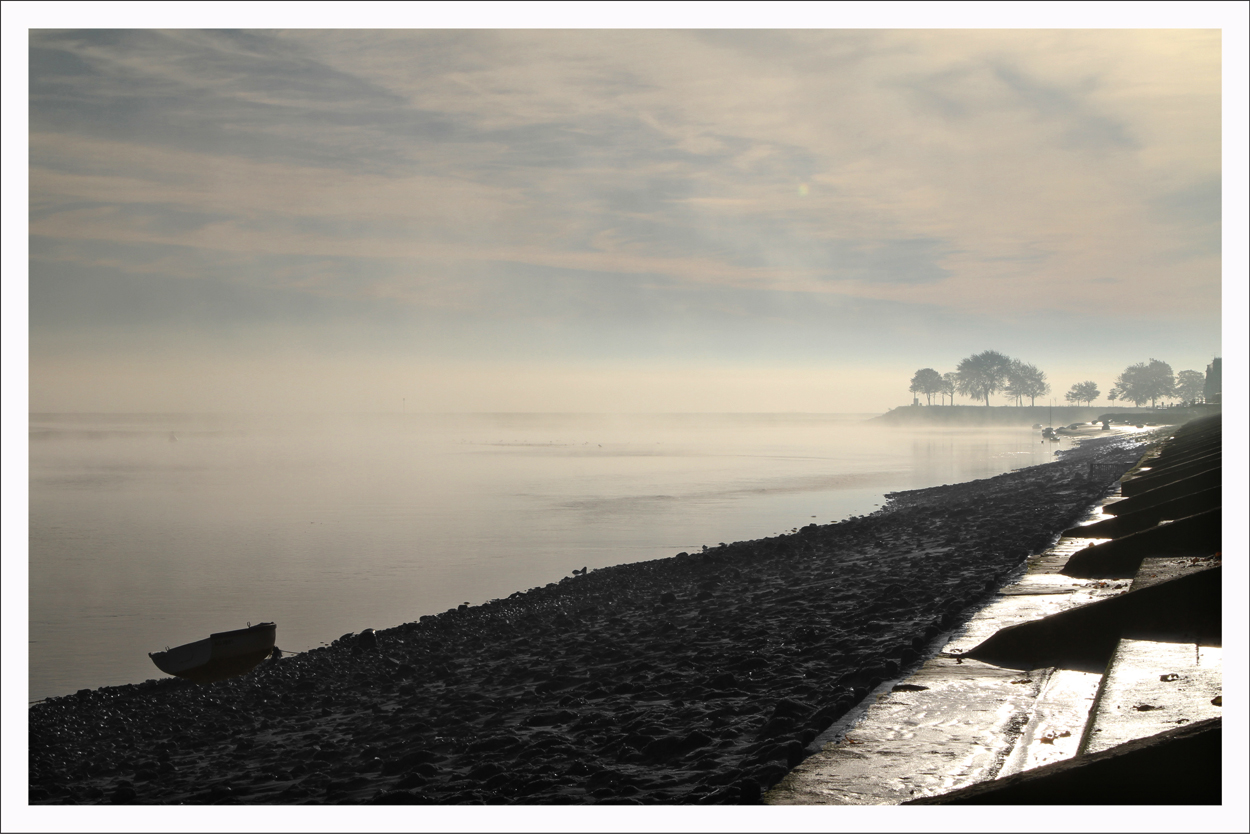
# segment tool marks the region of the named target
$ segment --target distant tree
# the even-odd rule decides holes
[[[931,368],[924,368],[917,371],[911,380],[910,391],[914,393],[926,394],[927,402],[931,406],[931,395],[941,392],[942,384],[942,376],[935,370]]]
[[[1206,378],[1204,373],[1193,370],[1182,370],[1177,375],[1174,392],[1176,397],[1185,402],[1191,402],[1200,399],[1203,395]]]
[[[1005,388],[1005,393],[1014,398],[1017,407],[1022,404],[1022,395],[1020,388],[1023,381],[1023,373],[1024,363],[1018,359],[1011,359],[1009,363]]]
[[[1145,382],[1150,393],[1151,405],[1153,409],[1158,399],[1174,397],[1176,380],[1171,367],[1168,363],[1151,358],[1146,369]]]
[[[1032,364],[1028,364],[1018,360],[1011,360],[1010,369],[1008,375],[1006,392],[1016,398],[1016,404],[1020,406],[1022,397],[1030,397],[1031,405],[1035,405],[1035,398],[1049,393],[1050,387],[1046,380],[1046,375]]]
[[[957,378],[955,372],[947,372],[942,375],[942,388],[941,393],[950,398],[950,405],[953,405],[953,401],[956,388],[956,384]]]
[[[1220,403],[1222,399],[1222,357],[1215,357],[1212,362],[1208,365],[1206,375],[1203,392],[1203,398],[1208,403]]]
[[[989,396],[1003,389],[1006,384],[1012,360],[1005,355],[995,351],[988,350],[961,360],[956,371],[956,387],[959,392],[974,399],[984,399],[985,405],[989,407]]]
[[[1148,363],[1137,363],[1129,367],[1118,377],[1112,390],[1118,398],[1132,401],[1137,407],[1149,400],[1153,409],[1156,405],[1157,400],[1172,396],[1175,386],[1175,379],[1169,364],[1152,358]]]
[[[1135,407],[1139,407],[1145,402],[1149,400],[1149,396],[1142,393],[1141,387],[1135,384],[1135,379],[1140,376],[1145,367],[1141,362],[1136,365],[1131,366],[1118,376],[1116,381],[1108,395],[1109,399],[1114,400],[1132,401]]]
[[[1065,394],[1065,399],[1070,402],[1078,404],[1083,402],[1088,405],[1101,394],[1097,387],[1096,383],[1092,381],[1085,381],[1073,385],[1069,391]]]

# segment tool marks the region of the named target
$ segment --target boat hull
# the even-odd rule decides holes
[[[173,648],[163,652],[150,653],[149,656],[157,667],[166,673],[198,683],[211,683],[244,674],[254,668],[272,652],[276,636],[276,624],[262,623],[243,629],[212,634],[209,638]]]

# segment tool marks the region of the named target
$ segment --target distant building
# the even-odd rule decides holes
[[[1206,403],[1217,404],[1221,403],[1222,384],[1221,357],[1215,357],[1207,367],[1203,393]]]

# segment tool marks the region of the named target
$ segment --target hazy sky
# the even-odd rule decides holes
[[[464,30],[33,30],[29,37],[29,330],[31,410],[401,409],[446,410],[876,411],[903,404],[915,369],[953,370],[962,356],[992,348],[1047,370],[1058,403],[1071,383],[1093,378],[1105,392],[1124,366],[1153,357],[1199,371],[1221,351],[1221,34],[1218,29],[1122,30]]]

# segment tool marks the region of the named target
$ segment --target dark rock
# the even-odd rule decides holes
[[[127,783],[121,783],[114,791],[111,797],[111,802],[115,804],[134,804],[137,800],[137,794],[134,788]]]
[[[380,791],[369,803],[374,805],[413,805],[434,804],[433,800],[416,791],[401,789],[402,790]]]
[[[642,733],[633,733],[628,735],[623,739],[622,743],[626,746],[638,751],[642,751],[649,745],[655,741],[654,736]]]
[[[566,770],[566,775],[573,778],[586,776],[598,770],[583,761],[579,760],[572,763]]]
[[[771,762],[783,762],[792,767],[800,762],[804,756],[804,745],[795,740],[782,743],[765,743],[750,760],[752,764],[763,764]]]
[[[578,718],[577,714],[567,710],[561,710],[557,712],[537,713],[532,715],[526,719],[525,724],[529,726],[549,726],[568,723]]]
[[[557,783],[547,778],[539,777],[523,783],[517,787],[516,791],[519,796],[533,796],[548,791],[557,786]]]
[[[339,761],[345,758],[348,753],[344,750],[332,747],[324,747],[319,749],[314,753],[313,758],[319,761],[332,762]]]
[[[785,765],[775,763],[771,763],[760,766],[753,773],[753,777],[763,789],[772,787],[777,782],[789,773],[790,768]]]
[[[423,776],[414,772],[408,774],[400,779],[395,786],[397,789],[404,790],[425,786],[429,781]]]
[[[801,718],[807,716],[812,710],[810,705],[791,699],[783,699],[775,705],[772,713],[773,717]]]
[[[665,736],[646,745],[641,752],[646,758],[656,761],[663,761],[672,757],[680,752],[682,740],[674,736]]]
[[[775,717],[768,720],[757,732],[757,736],[761,738],[770,738],[790,734],[794,732],[796,725],[795,719],[784,717]]]
[[[363,776],[355,776],[339,781],[331,781],[327,783],[325,789],[327,794],[356,790],[370,784],[371,780]]]
[[[726,786],[720,788],[709,794],[704,795],[696,800],[697,804],[719,805],[734,804],[741,804],[741,796],[739,786]]]
[[[699,730],[695,730],[690,733],[681,740],[677,749],[679,753],[685,754],[703,747],[707,746],[715,741],[715,739]]]
[[[468,753],[473,754],[485,752],[491,752],[508,749],[518,746],[522,743],[518,737],[511,735],[505,736],[494,736],[478,740],[470,743],[467,749]]]
[[[505,791],[514,781],[514,776],[508,772],[502,772],[489,778],[483,783],[483,787],[488,791],[497,792]]]
[[[472,770],[468,775],[471,780],[480,782],[504,772],[504,768],[500,765],[496,763],[487,763]]]

